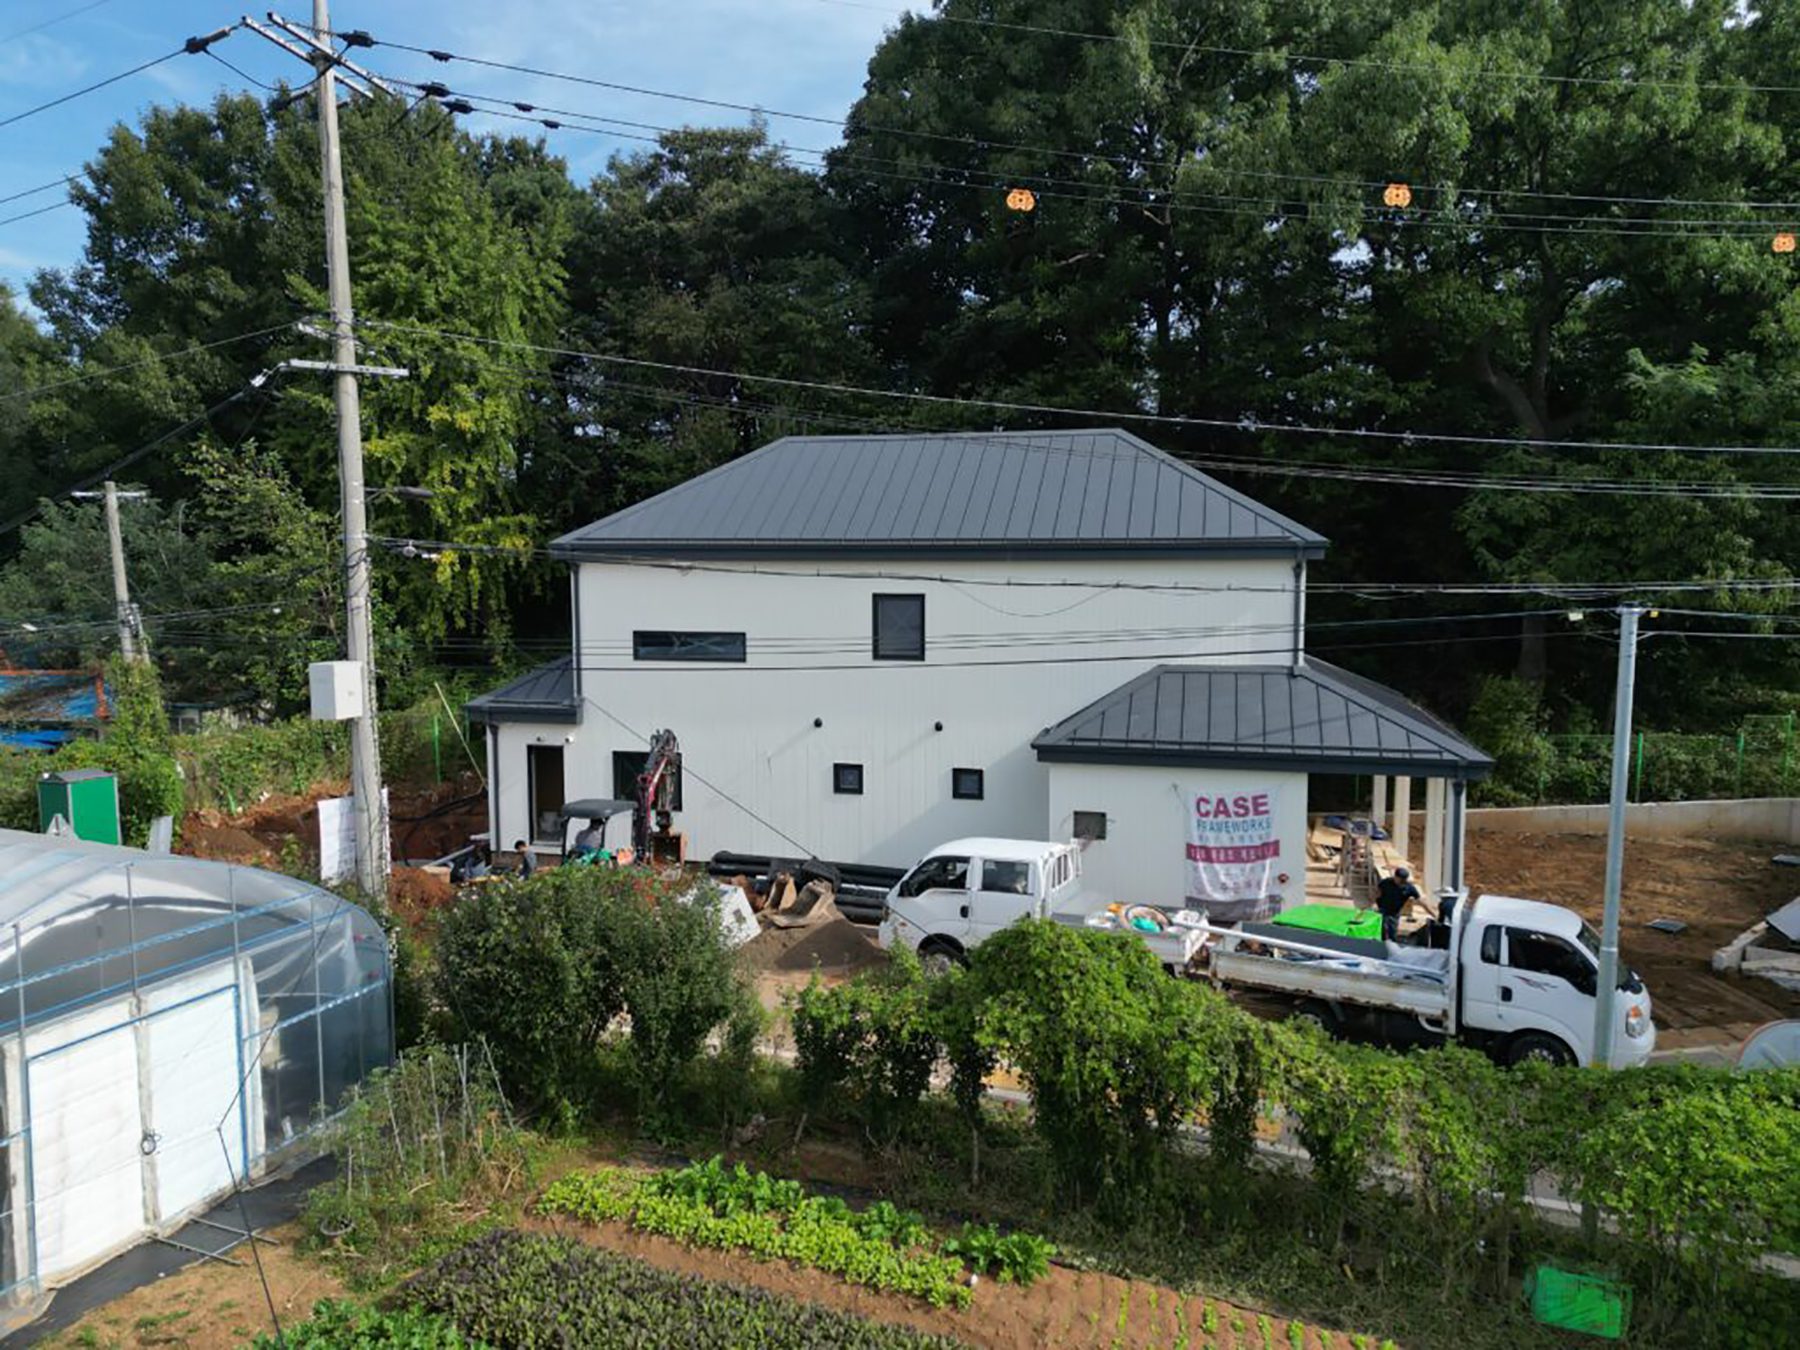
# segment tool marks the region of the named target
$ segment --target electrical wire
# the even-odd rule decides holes
[[[707,97],[498,61],[493,59],[381,39],[358,32],[358,45],[383,46],[426,56],[441,64],[456,62],[634,95],[729,111],[844,129],[845,119],[773,108],[760,104]],[[1567,192],[1524,188],[1446,187],[1429,184],[1408,184],[1419,193],[1454,193],[1461,196],[1495,196],[1635,205],[1684,205],[1782,211],[1800,210],[1800,202],[1679,198]],[[858,121],[849,130],[961,145],[985,151],[1001,150],[1119,164],[1133,168],[1169,171],[1168,167],[1137,157],[1002,140]],[[1386,181],[1224,166],[1217,170],[1224,174],[1270,180],[1334,185],[1361,190],[1385,188]],[[521,112],[543,111],[572,116],[590,115],[543,107],[526,100],[502,100],[465,91],[446,91],[458,97],[506,102]],[[425,83],[388,78],[421,90]]]
[[[82,88],[1,119],[0,128],[6,127],[152,68],[187,53],[187,46],[182,46]]]
[[[1345,211],[1351,204],[1222,193],[1180,186],[1105,185],[1033,171],[1001,171],[946,165],[921,166],[848,148],[820,149],[771,139],[768,148],[817,158],[820,168],[830,161],[891,166],[864,170],[870,177],[989,192],[1030,186],[1040,198],[1095,204],[1262,219],[1275,215],[1299,219],[1320,210]],[[1763,241],[1784,221],[1656,216],[1578,216],[1488,208],[1478,215],[1450,211],[1436,216],[1357,204],[1356,217],[1363,225],[1380,224],[1399,229],[1455,230],[1463,233],[1499,230],[1644,238],[1715,238]],[[501,108],[465,107],[461,111],[558,130],[575,131],[658,145],[663,137],[685,129],[571,110],[544,108],[538,110],[610,125],[573,124]],[[503,97],[457,92],[457,99],[506,104],[515,110],[536,105]],[[441,86],[386,75],[388,82],[432,92]],[[943,174],[979,174],[987,181],[973,182]],[[614,130],[619,126],[641,128],[638,132]]]
[[[73,201],[66,200],[6,217],[0,219],[0,226],[11,224],[75,205]]]
[[[293,320],[169,352],[52,381],[0,396],[0,404],[37,397],[55,390],[82,384],[205,353],[219,348],[268,336],[295,327]]]
[[[1015,32],[1174,50],[1187,54],[1196,52],[1245,58],[1269,57],[1291,65],[1325,65],[1378,70],[1390,73],[1443,74],[1440,66],[1358,57],[1296,52],[1274,47],[1242,47],[1183,40],[1137,37],[938,12],[924,17],[914,16],[919,23],[941,22],[970,25]],[[1506,71],[1483,67],[1458,71],[1463,76],[1517,82],[1536,82],[1556,85],[1799,94],[1800,86],[1755,84],[1739,81],[1661,80],[1639,76],[1572,76],[1539,71]],[[886,14],[898,22],[909,16],[907,12],[851,0],[819,0],[840,7]]]
[[[84,175],[79,173],[69,174],[35,187],[16,192],[0,198],[0,205],[2,205],[76,182]]]
[[[1071,407],[819,381],[588,351],[514,339],[500,339],[420,325],[359,317],[356,325],[417,336],[600,363],[718,379],[722,378],[786,388],[997,411],[1193,427],[1249,433],[1275,433],[1402,442],[1408,444],[1441,444],[1501,448],[1763,455],[1800,455],[1798,446],[1689,445],[1676,443],[1561,441],[1523,437],[1501,437],[1263,421],[1250,414],[1224,418]]]
[[[36,33],[109,4],[113,0],[90,0],[85,4],[27,27],[0,36],[0,43],[10,42]]]

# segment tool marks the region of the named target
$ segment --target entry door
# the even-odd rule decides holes
[[[1458,977],[1461,983],[1461,1022],[1474,1030],[1501,1031],[1509,1029],[1508,1004],[1501,1001],[1501,990],[1505,982],[1503,939],[1505,931],[1496,924],[1481,930],[1478,948],[1472,949],[1466,944],[1463,952],[1450,952],[1450,960],[1461,962]]]
[[[563,746],[559,745],[528,745],[527,752],[531,823],[530,837],[536,842],[558,841],[559,829],[558,814],[565,802]]]
[[[27,1035],[26,1093],[29,1099],[31,1192],[33,1198],[38,1275],[47,1281],[80,1269],[140,1236],[146,1224],[137,1044],[128,997],[45,1026]]]
[[[974,889],[971,904],[970,945],[979,942],[1031,913],[1034,907],[1032,865],[1027,861],[979,860],[979,877],[972,878]]]
[[[148,1121],[143,1146],[147,1160],[146,1190],[153,1202],[152,1223],[162,1225],[227,1189],[244,1174],[243,1101],[239,1092],[239,990],[229,983],[220,988],[221,972],[214,971],[199,979],[174,982],[144,994],[146,1019],[141,1025],[144,1076],[147,1082]]]

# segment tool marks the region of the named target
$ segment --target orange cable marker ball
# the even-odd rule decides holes
[[[1777,254],[1790,254],[1796,252],[1796,234],[1792,232],[1778,232],[1773,237],[1771,247],[1773,252]]]
[[[1409,206],[1412,201],[1412,192],[1408,184],[1400,182],[1390,182],[1384,190],[1383,199],[1385,205],[1395,208],[1403,208]]]
[[[1035,209],[1037,198],[1031,190],[1021,187],[1015,187],[1009,191],[1006,197],[1006,206],[1011,210],[1018,212],[1030,212]]]

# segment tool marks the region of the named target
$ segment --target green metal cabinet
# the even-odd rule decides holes
[[[40,830],[47,830],[55,817],[59,815],[69,822],[76,837],[96,843],[121,844],[122,838],[117,778],[115,774],[98,769],[78,769],[43,774],[38,783]]]

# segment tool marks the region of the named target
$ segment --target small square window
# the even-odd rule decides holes
[[[984,796],[984,770],[969,768],[953,768],[952,773],[953,798],[960,800],[982,800]]]
[[[1092,841],[1105,840],[1107,832],[1107,818],[1105,813],[1100,811],[1078,811],[1073,812],[1073,835],[1077,840]]]
[[[840,795],[862,795],[864,790],[864,774],[863,765],[850,763],[836,763],[833,767],[833,792]]]
[[[874,594],[873,599],[873,660],[925,660],[925,597],[921,594]]]

